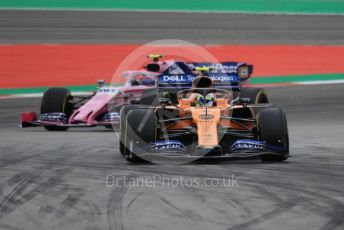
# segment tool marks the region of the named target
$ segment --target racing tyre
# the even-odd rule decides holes
[[[126,117],[129,111],[136,109],[138,109],[138,106],[134,105],[125,105],[127,106],[123,106],[120,111],[120,153],[124,156],[126,154],[126,150],[124,142],[125,140],[125,132],[123,132],[121,131],[125,129],[126,121]]]
[[[139,149],[140,144],[144,145],[155,141],[156,137],[155,138],[156,132],[156,126],[157,120],[154,111],[151,109],[135,109],[128,112],[126,117],[124,126],[122,126],[121,131],[121,136],[123,132],[124,144],[123,148],[124,156],[127,161],[132,162],[145,161],[137,155],[143,152]],[[133,152],[135,148],[135,152]]]
[[[255,115],[256,113],[256,116],[259,112],[268,108],[276,108],[276,105],[269,103],[265,103],[260,105],[259,104],[253,105],[255,104],[251,105],[253,106],[251,107]]]
[[[269,144],[280,147],[283,149],[281,153],[277,155],[265,155],[261,156],[261,160],[266,162],[267,161],[282,161],[286,160],[289,156],[289,143],[288,130],[286,116],[283,110],[279,108],[268,108],[263,110],[258,113],[258,127],[259,139]]]
[[[158,101],[158,97],[157,96],[158,90],[154,88],[152,89],[148,89],[144,91],[140,100],[139,103],[141,105],[155,106],[159,105]]]
[[[240,91],[240,97],[243,98],[249,98],[251,99],[250,104],[268,103],[269,103],[269,100],[267,95],[264,90],[265,89],[259,88],[242,88]]]
[[[41,104],[41,109],[40,113],[42,114],[47,113],[65,113],[67,119],[67,121],[72,114],[74,109],[74,106],[71,100],[72,98],[71,92],[67,89],[63,88],[50,88],[44,93]],[[50,131],[63,131],[68,130],[68,127],[46,126],[44,126],[44,128]]]

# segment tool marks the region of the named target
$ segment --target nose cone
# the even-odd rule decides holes
[[[94,123],[93,119],[101,113],[108,104],[109,100],[113,97],[113,95],[104,93],[98,93],[84,105],[77,110],[72,118],[71,122],[84,122],[89,124],[93,124]]]

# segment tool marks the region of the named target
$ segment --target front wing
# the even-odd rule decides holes
[[[19,126],[22,128],[33,127],[46,126],[67,127],[89,127],[102,126],[106,127],[114,125],[119,125],[120,120],[119,119],[119,118],[114,120],[108,121],[94,121],[91,123],[77,123],[73,124],[69,123],[61,113],[52,115],[49,118],[45,117],[43,119],[41,115],[40,119],[37,119],[37,116],[35,112],[23,112],[21,115],[21,123]]]
[[[130,151],[134,153],[138,156],[145,159],[177,159],[201,159],[220,159],[243,158],[251,158],[264,155],[278,155],[285,154],[285,150],[283,146],[276,146],[268,144],[262,141],[255,140],[249,139],[243,139],[235,141],[232,145],[229,152],[221,152],[221,146],[216,146],[212,148],[202,148],[201,146],[197,146],[193,152],[188,152],[183,144],[178,141],[171,140],[169,141],[161,141],[154,143],[137,145],[131,144],[130,147]]]

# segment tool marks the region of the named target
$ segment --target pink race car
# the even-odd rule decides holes
[[[92,94],[83,96],[72,95],[68,89],[64,88],[50,88],[44,93],[41,104],[40,116],[37,120],[36,112],[23,112],[21,115],[21,127],[31,127],[42,126],[51,131],[62,131],[66,130],[70,127],[85,127],[104,126],[110,128],[119,124],[120,119],[119,112],[123,105],[131,104],[144,103],[142,94],[154,91],[156,82],[155,80],[157,73],[146,71],[128,71],[123,73],[126,80],[125,85],[120,87],[106,86],[103,80],[98,81],[98,90]]]

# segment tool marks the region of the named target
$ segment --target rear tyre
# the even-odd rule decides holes
[[[265,155],[261,156],[261,160],[270,162],[273,161],[282,161],[286,160],[289,156],[289,140],[287,124],[286,116],[283,110],[279,108],[268,108],[263,110],[258,113],[258,127],[259,139],[269,144],[283,148],[283,150],[280,154],[276,155]]]
[[[65,113],[67,119],[67,121],[72,114],[74,109],[74,106],[72,102],[72,97],[71,93],[68,89],[62,88],[50,88],[44,93],[41,104],[41,114],[48,113]],[[48,126],[44,126],[44,128],[50,131],[64,131],[68,130],[68,127]]]
[[[275,108],[277,107],[273,104],[267,103],[263,103],[265,104],[258,104],[254,105],[253,103],[253,107],[251,107],[255,115],[256,113],[256,116],[259,112],[268,108]],[[255,107],[256,106],[258,107]]]
[[[148,89],[144,91],[140,100],[139,103],[141,105],[155,106],[159,105],[158,102],[158,96],[157,98],[158,90],[155,88],[151,88],[153,89]]]
[[[154,142],[156,139],[156,126],[157,120],[154,111],[151,109],[135,109],[129,111],[125,119],[125,123],[121,131],[121,136],[123,135],[124,140],[123,143],[123,154],[126,160],[130,162],[145,161],[138,156],[143,151],[138,147]]]
[[[250,98],[250,104],[268,103],[269,103],[269,101],[268,97],[263,88],[241,88],[240,93],[240,97],[243,98]]]

